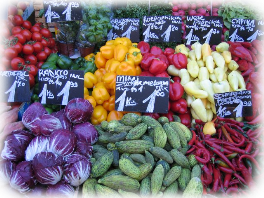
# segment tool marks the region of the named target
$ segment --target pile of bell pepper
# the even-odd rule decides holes
[[[90,101],[94,108],[93,115],[92,113],[91,123],[95,125],[99,124],[103,121],[120,120],[126,112],[115,111],[115,93],[116,75],[130,75],[135,76],[141,74],[141,69],[139,65],[142,59],[142,55],[140,49],[137,48],[137,43],[132,43],[131,40],[125,37],[119,37],[115,39],[107,41],[94,56],[94,62],[97,68],[95,72],[89,72],[85,73],[84,78],[84,85],[86,90],[84,96],[84,98]]]
[[[219,197],[264,197],[264,172],[263,174],[264,166],[264,128],[260,125],[250,125],[246,123],[226,118],[217,117],[217,118],[213,120],[217,133],[213,136],[204,134],[205,123],[200,120],[196,120],[195,132],[193,130],[193,137],[189,144],[190,148],[187,152],[189,155],[194,154],[196,159],[202,166],[202,173],[201,178],[204,188],[203,195],[210,194]]]
[[[262,121],[264,117],[264,112],[261,111],[262,107],[263,99],[263,92],[261,86],[261,75],[263,74],[263,70],[261,66],[263,62],[262,58],[264,54],[263,49],[263,41],[259,40],[255,40],[251,42],[228,42],[230,46],[229,50],[231,53],[233,59],[237,62],[239,66],[238,70],[241,71],[241,75],[242,75],[246,84],[246,89],[251,91],[252,97],[253,115],[245,117],[245,120],[249,121],[250,124],[256,124]]]

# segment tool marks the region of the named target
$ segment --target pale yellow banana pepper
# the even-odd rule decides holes
[[[224,81],[213,83],[213,89],[215,93],[220,93],[229,92],[230,90],[230,86],[228,82],[229,81],[224,80]]]
[[[202,57],[202,46],[199,42],[195,42],[195,43],[191,45],[191,47],[194,51],[195,52],[196,60],[200,60]]]
[[[231,71],[237,70],[239,66],[236,61],[232,60],[228,63],[228,69],[233,70]]]
[[[195,113],[194,109],[190,108],[191,114],[194,119],[200,119],[198,115]]]
[[[189,53],[188,58],[191,60],[196,61],[195,51],[194,50],[190,50]]]
[[[207,122],[208,122],[212,121],[213,117],[213,113],[211,109],[206,109],[207,118]]]
[[[198,77],[199,71],[199,67],[196,61],[194,60],[190,60],[192,61],[188,62],[187,66],[187,70],[192,77],[194,78]]]
[[[198,78],[194,78],[196,79],[190,80],[193,81],[195,83],[198,89],[202,89],[200,85],[200,82]]]
[[[186,97],[187,106],[190,107],[191,107],[191,104],[194,100],[195,99],[191,96],[187,94]]]
[[[210,55],[209,54],[206,58],[205,62],[205,66],[206,66],[209,72],[209,73],[213,73],[214,72],[215,64],[212,56]]]
[[[215,103],[213,104],[214,103],[210,103],[212,112],[214,113],[212,114],[216,114],[216,110]]]
[[[224,75],[225,73],[224,68],[218,67],[214,69],[214,73],[218,82],[225,80],[224,79]]]
[[[243,77],[238,71],[233,71],[231,72],[235,72],[236,75],[238,79],[238,85],[240,90],[245,90],[246,88],[246,84]]]
[[[200,67],[198,77],[199,80],[202,81],[206,79],[209,79],[209,73],[207,68],[205,67]]]
[[[206,98],[208,97],[208,93],[206,91],[199,89],[195,83],[196,82],[191,81],[187,83],[183,86],[185,91],[188,95],[194,96],[196,98]]]
[[[212,51],[212,56],[215,63],[217,67],[219,67],[224,68],[225,64],[225,61],[223,56],[219,53],[215,51],[213,53]]]
[[[202,46],[201,50],[204,63],[206,60],[207,56],[210,56],[212,51],[210,45],[208,43],[204,43]]]
[[[199,98],[195,99],[192,103],[191,106],[196,114],[203,122],[207,122],[207,113],[206,109],[203,104],[202,100]]]
[[[188,71],[186,70],[188,69],[181,69],[179,72],[179,76],[181,79],[181,80],[180,84],[184,86],[186,83],[190,82],[190,75]]]
[[[238,78],[235,72],[236,71],[232,71],[232,72],[228,74],[228,81],[230,85],[230,87],[231,87],[233,91],[237,91],[238,89]]]
[[[217,79],[214,73],[210,74],[209,73],[209,78],[212,82],[216,83],[214,82],[217,82]]]
[[[207,80],[200,81],[200,85],[202,89],[208,93],[208,97],[207,98],[210,102],[211,103],[215,104],[213,103],[215,103],[214,100],[214,95],[215,93],[213,88],[213,84],[209,79],[205,79]]]
[[[200,59],[200,60],[197,61],[198,66],[201,67],[205,67],[205,62],[204,61]]]
[[[168,74],[172,76],[179,76],[179,74],[180,70],[178,69],[173,65],[169,65],[169,67],[167,69]]]
[[[231,52],[229,51],[224,51],[223,50],[222,55],[227,65],[228,64],[229,64],[232,59]]]
[[[216,47],[216,51],[219,52],[228,51],[229,47],[229,44],[226,42],[223,42],[219,43]]]

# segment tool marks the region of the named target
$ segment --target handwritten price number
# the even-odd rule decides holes
[[[247,107],[252,106],[252,102],[250,101],[244,101],[243,104],[243,106],[249,106]]]

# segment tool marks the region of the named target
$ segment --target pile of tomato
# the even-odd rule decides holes
[[[43,27],[43,23],[37,23],[33,25],[29,20],[23,20],[22,16],[16,14],[11,20],[6,22],[2,28],[1,26],[1,32],[2,42],[1,49],[2,55],[0,63],[0,70],[24,70],[29,72],[29,80],[31,89],[35,83],[35,77],[42,65],[46,60],[51,53],[57,52],[55,41],[52,34],[49,29]]]

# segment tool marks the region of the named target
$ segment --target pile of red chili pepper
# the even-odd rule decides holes
[[[213,121],[217,132],[213,135],[204,135],[203,128],[205,123],[200,120],[195,120],[196,124],[192,131],[193,137],[189,144],[190,148],[187,152],[187,154],[196,154],[196,160],[201,164],[202,170],[201,178],[204,188],[204,194],[238,195],[239,196],[248,194],[248,190],[254,185],[261,174],[260,165],[260,159],[262,155],[261,150],[263,143],[260,137],[263,136],[263,128],[258,125],[248,125],[247,122],[241,122],[227,118],[216,117]]]
[[[263,120],[264,116],[264,112],[261,112],[261,104],[263,101],[263,96],[264,96],[261,85],[261,76],[263,72],[261,65],[263,65],[263,55],[264,57],[263,44],[264,44],[262,40],[255,40],[251,42],[234,42],[228,41],[229,45],[230,45],[229,50],[231,53],[233,61],[234,59],[238,63],[239,67],[238,70],[240,70],[243,77],[246,83],[246,89],[251,91],[252,97],[253,115],[245,117],[245,120],[249,121],[250,124],[254,124],[259,123]]]

